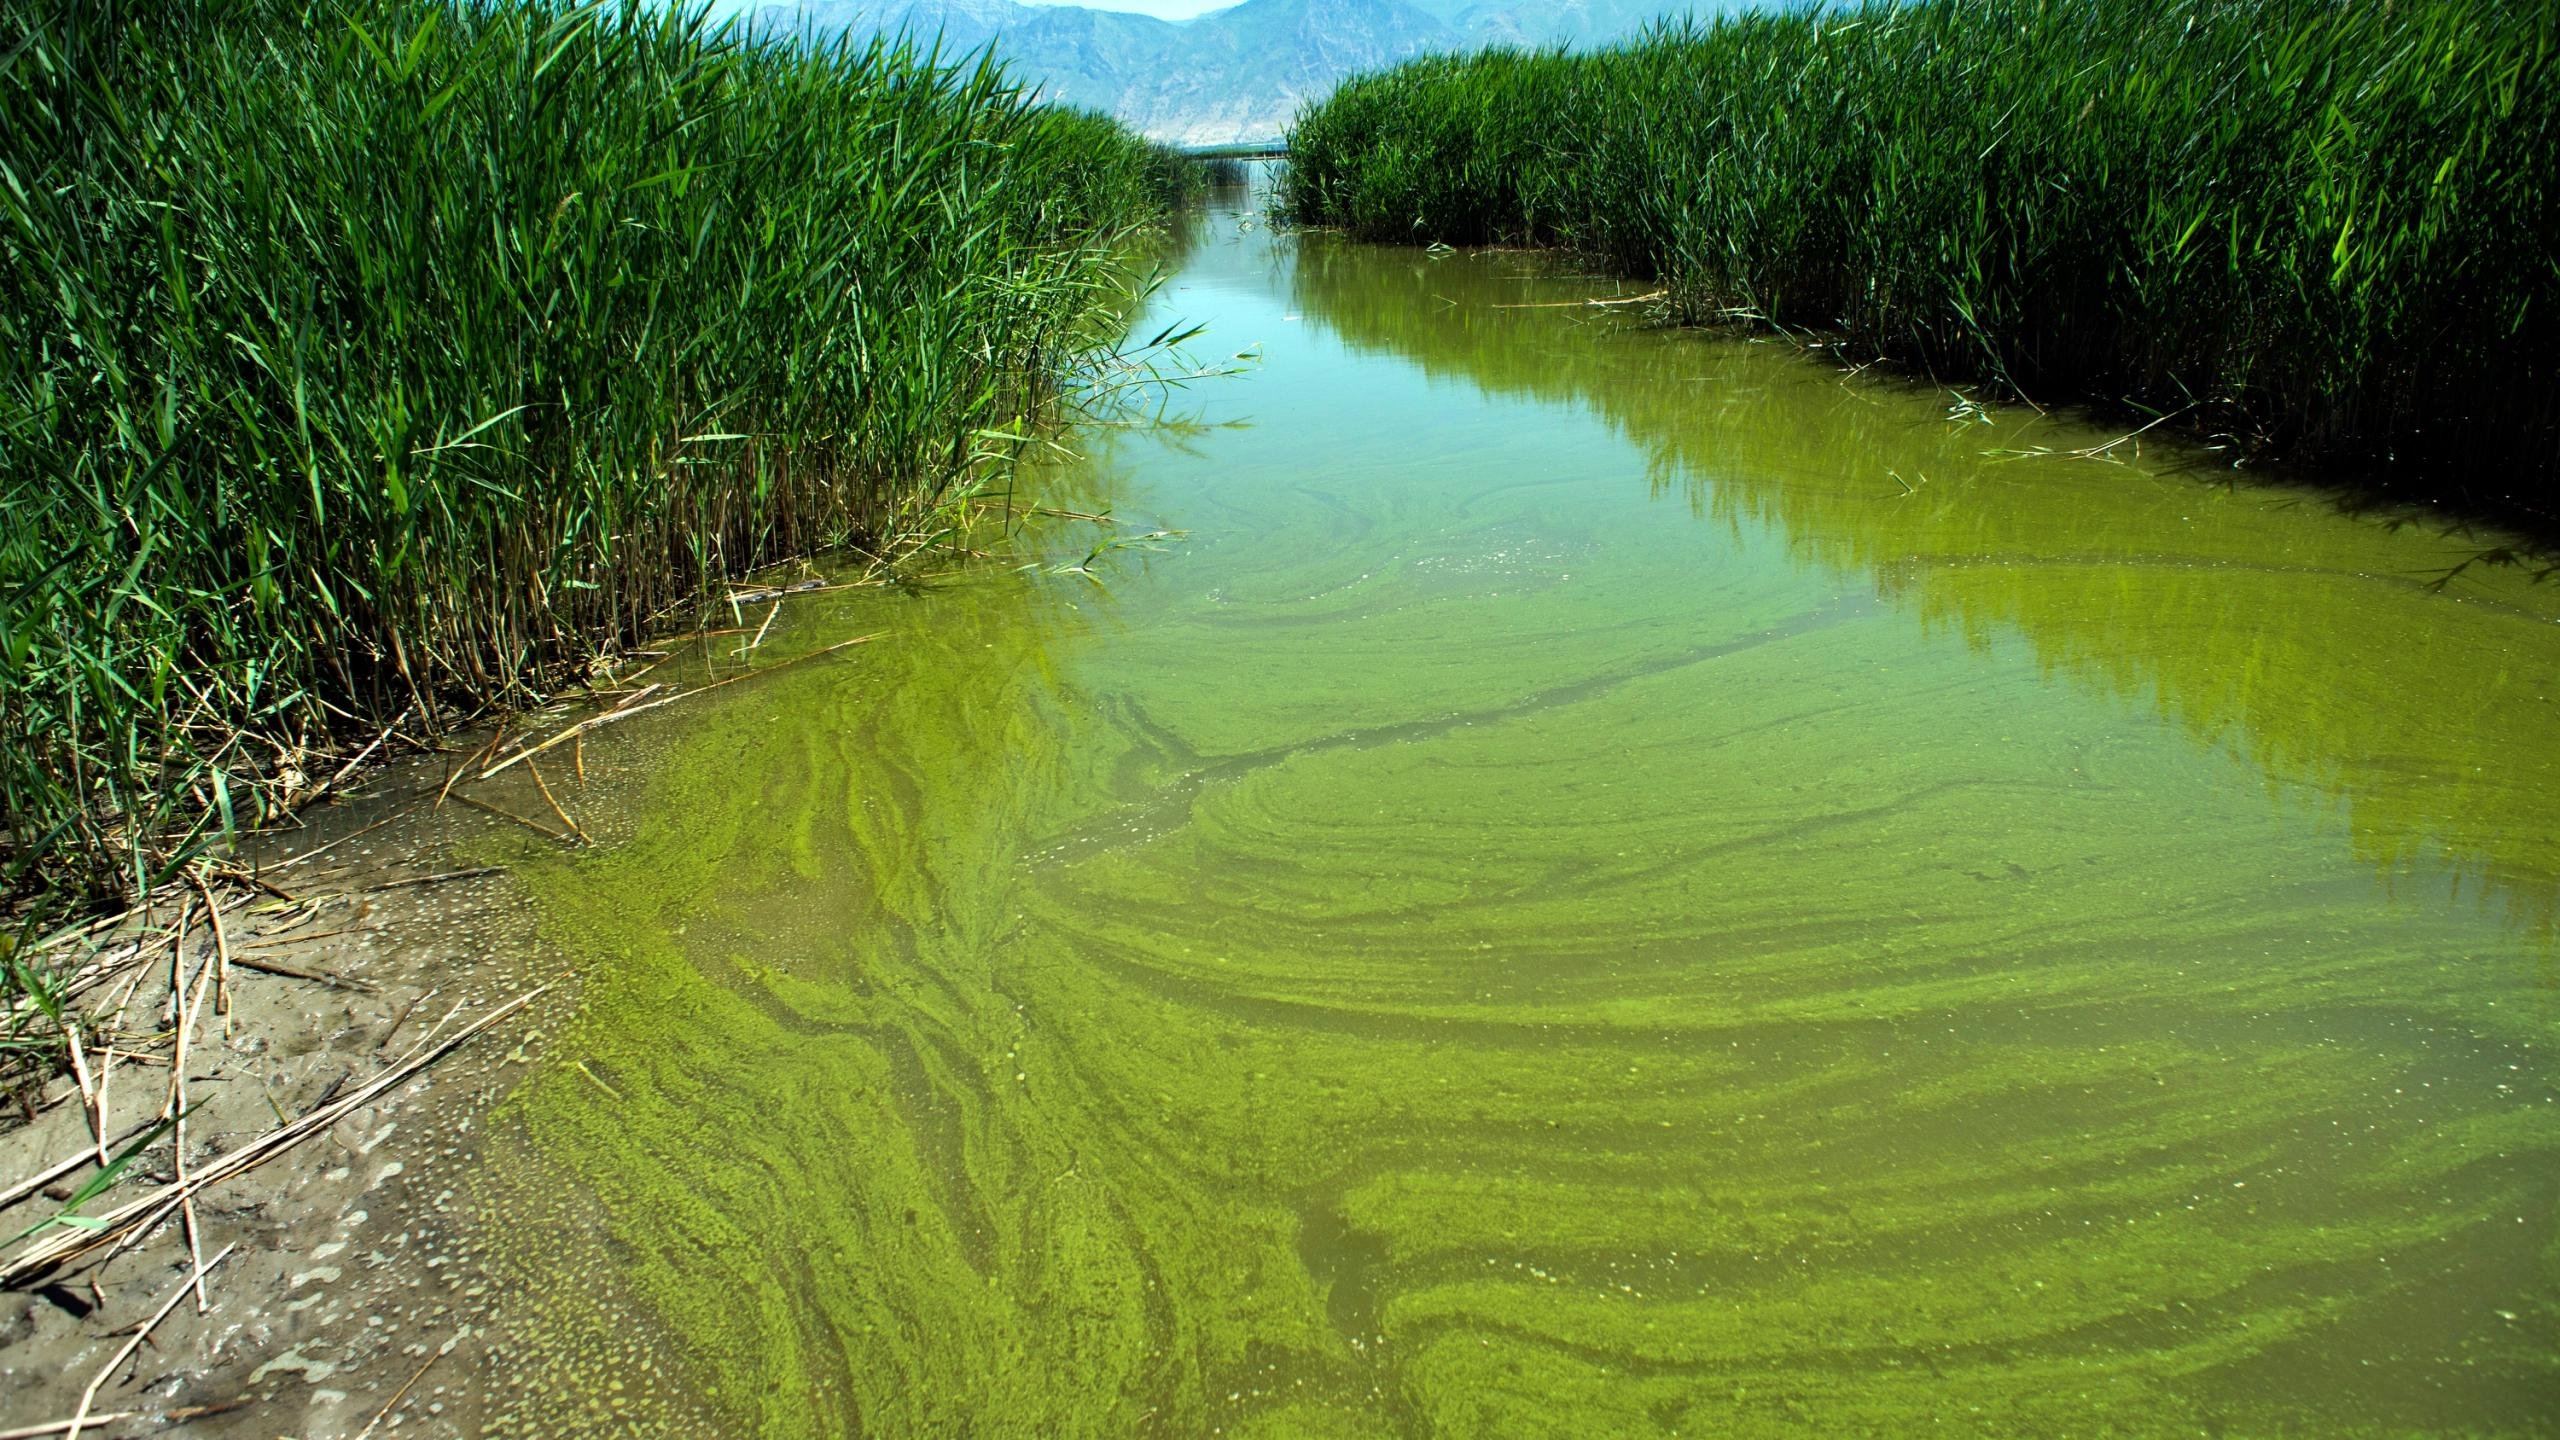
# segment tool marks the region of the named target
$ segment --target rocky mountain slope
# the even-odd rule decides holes
[[[1493,45],[1600,44],[1632,33],[1667,13],[1731,8],[1724,0],[1687,4],[1674,0],[1252,0],[1178,24],[1124,12],[1019,4],[1010,0],[808,0],[804,3],[760,5],[753,11],[761,25],[858,34],[899,30],[964,51],[991,45],[1023,76],[1057,99],[1114,113],[1151,136],[1179,143],[1208,144],[1276,138],[1301,105],[1326,93],[1345,76],[1425,53]]]

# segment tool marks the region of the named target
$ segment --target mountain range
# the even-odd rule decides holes
[[[1343,77],[1423,54],[1498,45],[1590,45],[1622,38],[1665,16],[1739,8],[1735,0],[1252,0],[1181,22],[1070,5],[1034,6],[1007,0],[805,0],[750,8],[760,27],[839,33],[903,32],[920,39],[940,37],[946,50],[990,47],[1049,99],[1108,112],[1155,138],[1189,146],[1277,139],[1301,106],[1330,92]]]

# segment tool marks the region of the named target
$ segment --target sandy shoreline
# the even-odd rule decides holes
[[[494,1388],[484,1333],[498,1299],[469,1248],[462,1191],[492,1106],[506,1094],[570,996],[562,986],[265,1163],[209,1189],[196,1203],[197,1249],[207,1260],[236,1245],[205,1279],[206,1313],[185,1296],[99,1387],[93,1415],[131,1415],[82,1433],[139,1436],[182,1424],[185,1434],[327,1439],[365,1434],[462,1435]],[[472,870],[493,820],[456,806],[433,809],[413,797],[442,773],[436,760],[416,759],[380,771],[367,798],[323,808],[310,829],[268,847],[264,864],[340,839],[323,857],[265,875],[299,903],[245,889],[215,890],[230,956],[227,1016],[205,998],[187,1061],[187,1162],[193,1170],[359,1089],[443,1026],[447,1033],[560,975],[534,942],[530,915],[503,869],[438,881],[430,877]],[[102,1264],[90,1257],[0,1297],[0,1436],[71,1419],[101,1369],[195,1274],[184,1228],[174,1217]],[[68,1075],[48,1086],[32,1124],[15,1115],[0,1138],[0,1195],[97,1147],[79,1089]],[[116,1063],[105,1080],[109,1152],[130,1131],[149,1132],[169,1097],[166,1047],[156,1057]],[[172,945],[164,936],[144,939],[127,1011],[132,1027],[168,1029]],[[97,1169],[94,1161],[0,1209],[0,1238],[56,1216]],[[99,1215],[174,1177],[170,1140],[152,1144],[116,1188],[81,1207]],[[216,946],[200,903],[184,944],[190,976]],[[131,950],[140,925],[131,925],[101,951]],[[150,918],[165,931],[174,905]]]

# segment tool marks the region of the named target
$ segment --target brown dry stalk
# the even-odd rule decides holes
[[[651,695],[664,688],[663,684],[653,683],[631,693],[609,711],[576,723],[540,743],[527,748],[500,763],[486,767],[475,779],[485,780],[556,746],[564,741],[581,738],[586,734],[648,709],[655,709],[658,705],[641,703]]]
[[[366,1440],[435,1363],[450,1349],[451,1341],[446,1347],[433,1351],[404,1384],[389,1398],[356,1439]]]
[[[97,1373],[88,1386],[73,1417],[59,1428],[68,1440],[76,1440],[82,1429],[93,1423],[106,1423],[91,1420],[90,1415],[97,1393],[118,1368],[142,1345],[154,1328],[172,1312],[191,1287],[182,1285],[133,1335]],[[204,1274],[237,1249],[236,1243],[220,1251],[210,1263],[198,1259],[191,1285],[201,1298]]]
[[[105,1113],[103,1091],[95,1085],[88,1070],[77,1024],[63,1027],[75,1080],[82,1098],[84,1111],[89,1117],[99,1163],[103,1167],[108,1164],[106,1133],[107,1118]],[[111,1061],[113,1051],[111,1047],[107,1053]]]
[[[356,894],[370,894],[505,873],[505,866],[488,865],[447,872],[380,882],[361,888]]]
[[[447,778],[438,795],[435,808],[440,808],[462,776],[476,765],[485,764],[495,753],[505,736],[505,726],[502,722],[486,747],[475,755],[473,759],[456,768]]]
[[[236,961],[242,968],[277,976],[320,983],[335,988],[373,994],[376,988],[368,983],[328,973],[302,969],[273,962],[243,958]]]
[[[751,651],[760,646],[782,608],[782,599],[776,598],[765,619],[755,632],[753,639],[743,644],[738,653],[739,658],[743,658]]]
[[[554,830],[535,821],[468,795],[458,793],[453,797],[458,802],[498,818],[509,820],[522,825],[536,833],[566,844],[576,844],[575,838],[571,835]]]
[[[0,1440],[34,1440],[63,1434],[70,1429],[73,1422],[65,1420],[0,1430]],[[126,1411],[89,1416],[83,1424],[101,1426],[139,1417],[140,1412]]]
[[[200,872],[190,869],[188,875],[206,907],[215,939],[216,1010],[223,1018],[226,1037],[230,1032],[231,993],[229,979],[230,953],[222,921],[221,908],[215,901]]]
[[[215,966],[210,959],[199,968],[192,992],[181,1007],[181,1024],[176,1037],[169,1101],[163,1118],[173,1121],[174,1174],[181,1187],[187,1183],[186,1117],[188,1112],[185,1085],[189,1042],[202,1006],[204,991]],[[191,1193],[181,1202],[180,1213],[188,1251],[199,1267],[196,1288],[197,1309],[201,1315],[210,1308],[201,1281],[203,1263],[198,1222]]]
[[[542,797],[565,827],[573,833],[581,842],[592,843],[578,822],[568,814],[552,794],[537,765],[533,764],[528,755],[526,767]]]

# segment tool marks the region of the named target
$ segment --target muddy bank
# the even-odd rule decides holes
[[[96,1216],[178,1177],[172,1137],[154,1129],[170,1096],[173,950],[181,954],[198,1014],[186,1063],[186,1167],[196,1174],[290,1122],[351,1098],[419,1047],[562,975],[534,938],[528,909],[491,851],[510,822],[458,804],[433,805],[444,762],[432,756],[385,768],[363,798],[324,809],[309,830],[270,838],[251,853],[272,892],[215,886],[221,937],[193,899],[181,939],[175,900],[125,923],[97,951],[114,969],[90,990],[86,1006],[124,1007],[118,1034],[144,1054],[85,1057],[94,1093],[103,1093],[109,1158],[150,1138],[118,1185],[77,1205]],[[488,1386],[492,1293],[462,1236],[463,1180],[480,1152],[485,1122],[571,996],[561,987],[195,1202],[195,1252],[210,1262],[203,1309],[181,1297],[133,1357],[105,1373],[92,1414],[127,1416],[83,1433],[135,1436],[183,1424],[186,1435],[328,1437],[477,1434],[462,1405]],[[100,1263],[93,1255],[0,1292],[0,1434],[70,1419],[102,1369],[195,1273],[186,1226],[175,1216]],[[91,1117],[77,1081],[66,1075],[0,1137],[0,1236],[15,1236],[64,1212],[99,1171]],[[221,949],[229,958],[224,985],[191,983]],[[22,1185],[85,1153],[91,1161],[21,1196]]]

